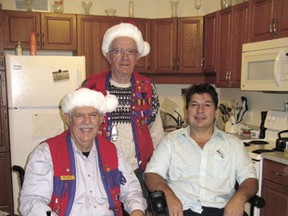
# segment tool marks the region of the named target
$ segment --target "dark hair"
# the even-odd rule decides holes
[[[211,97],[216,109],[217,109],[218,103],[218,95],[215,88],[211,85],[207,83],[202,83],[204,84],[195,84],[190,86],[186,91],[186,96],[185,94],[186,100],[186,111],[188,108],[188,106],[191,99],[191,96],[195,94],[201,94],[208,93]]]

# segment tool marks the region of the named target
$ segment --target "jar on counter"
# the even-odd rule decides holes
[[[21,42],[18,42],[15,48],[15,55],[19,55],[17,56],[22,55],[23,55],[23,51],[22,47]]]
[[[64,13],[64,2],[62,1],[54,1],[54,6],[53,4],[54,12],[57,13],[62,13],[60,14]]]
[[[130,3],[127,5],[129,5],[128,10],[129,14],[128,12],[129,16],[130,17],[134,17],[134,3],[132,0],[128,2]]]
[[[287,112],[288,112],[288,100],[284,101],[284,111]]]

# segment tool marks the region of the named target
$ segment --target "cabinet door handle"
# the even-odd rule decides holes
[[[37,33],[37,46],[40,47],[41,43],[41,38],[39,33]]]
[[[204,56],[201,60],[201,65],[200,63],[202,69],[204,66],[205,57]]]
[[[281,176],[282,177],[286,176],[285,173],[282,173],[274,171],[272,172],[277,176]]]
[[[275,20],[274,18],[273,27],[273,31],[275,35],[278,35],[277,27],[279,26],[279,20],[277,17]]]
[[[177,71],[179,71],[180,65],[180,61],[177,57],[176,64],[177,68],[176,66]]]
[[[173,58],[173,67],[172,65],[173,71],[175,71],[176,65],[176,60],[177,59]]]
[[[44,33],[41,34],[42,47],[44,47],[45,43],[44,42]]]
[[[148,59],[147,62],[147,71],[151,70],[150,69],[150,59]]]
[[[229,87],[231,87],[231,71],[227,71],[226,73],[226,77],[225,77]]]
[[[274,22],[274,18],[270,24],[269,29],[270,34],[273,35],[273,31],[272,26]]]

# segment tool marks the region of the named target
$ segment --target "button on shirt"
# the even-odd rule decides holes
[[[77,182],[76,180],[76,190],[74,202],[71,211],[70,216],[88,215],[95,216],[114,216],[113,212],[109,208],[108,199],[100,175],[98,160],[98,154],[94,143],[93,146],[88,157],[84,156],[76,147],[73,142]],[[20,208],[23,215],[46,215],[45,212],[51,209],[48,206],[53,190],[53,166],[48,144],[43,142],[42,144],[38,145],[31,155],[25,173],[25,179],[21,195],[21,203]],[[127,212],[130,212],[135,209],[141,210],[144,212],[147,206],[145,199],[143,197],[141,187],[138,180],[130,166],[125,161],[122,153],[118,151],[119,170],[123,173],[127,181],[125,185],[121,185],[120,200],[127,204],[124,205]]]
[[[235,179],[240,185],[246,178],[257,178],[255,169],[252,161],[249,157],[247,152],[241,141],[233,135],[227,134],[215,128],[213,135],[209,141],[205,145],[202,150],[190,136],[190,127],[177,130],[165,136],[156,148],[151,159],[146,168],[145,173],[156,173],[164,178],[169,186],[174,192],[177,197],[181,200],[184,210],[190,209],[201,214],[202,210],[202,206],[219,208],[223,208],[234,193]]]

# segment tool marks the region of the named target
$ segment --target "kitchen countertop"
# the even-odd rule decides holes
[[[271,160],[275,162],[281,163],[287,165],[288,165],[288,153],[282,152],[271,152],[267,153],[263,153],[261,154],[265,160],[266,159]]]

